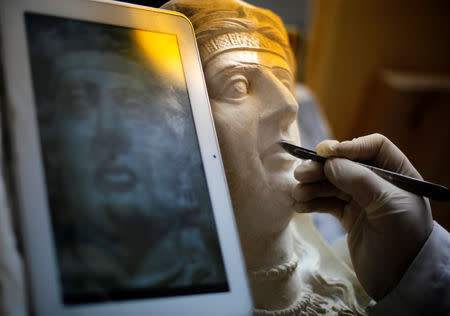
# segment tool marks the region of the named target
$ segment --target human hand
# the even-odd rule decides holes
[[[365,162],[371,165],[420,179],[422,178],[403,153],[387,138],[378,133],[339,143],[335,141],[323,141],[317,147],[317,154],[329,158],[324,165],[309,160],[296,168],[294,176],[300,182],[293,191],[293,196],[296,201],[295,207],[298,212],[327,212],[337,217],[348,234],[347,241],[353,266],[360,282],[370,296],[376,300],[381,299],[395,287],[431,233],[433,223],[428,199],[405,191],[386,181],[368,169],[355,163],[351,160]]]

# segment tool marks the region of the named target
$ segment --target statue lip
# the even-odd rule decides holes
[[[134,189],[138,182],[137,175],[129,168],[125,166],[121,165],[117,165],[113,163],[103,165],[96,170],[95,177],[95,182],[98,187],[101,191],[106,192],[113,192],[122,193],[129,192]]]
[[[262,161],[267,160],[277,159],[292,162],[296,160],[284,150],[280,147],[279,143],[282,142],[291,142],[293,141],[288,141],[284,139],[276,141],[275,142],[261,153],[260,158]]]

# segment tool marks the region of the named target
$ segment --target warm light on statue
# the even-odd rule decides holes
[[[186,14],[193,24],[196,34],[228,182],[246,263],[257,315],[297,315],[303,310],[314,316],[328,311],[350,315],[362,315],[369,300],[359,284],[353,272],[337,258],[323,241],[314,227],[310,216],[297,214],[293,208],[292,191],[297,183],[294,177],[294,170],[299,162],[283,151],[277,142],[300,143],[297,121],[298,104],[293,94],[295,62],[290,47],[286,31],[279,17],[269,11],[235,0],[200,1],[176,0],[166,4],[163,8]]]

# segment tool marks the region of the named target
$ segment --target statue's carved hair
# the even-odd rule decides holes
[[[238,37],[246,37],[247,42],[258,37],[258,41],[251,46],[246,45],[241,42],[228,49],[248,48],[253,49],[261,49],[275,52],[285,58],[294,74],[296,68],[295,61],[286,31],[282,21],[277,15],[268,10],[251,5],[241,1],[233,0],[213,0],[209,1],[193,0],[172,0],[161,7],[164,9],[175,11],[182,13],[188,17],[193,25],[201,55],[204,65],[212,50],[206,52],[201,48],[212,40],[226,34],[239,34]]]

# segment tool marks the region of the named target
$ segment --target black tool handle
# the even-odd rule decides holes
[[[417,179],[397,173],[392,172],[387,170],[375,167],[357,162],[361,165],[369,169],[384,179],[398,187],[407,191],[415,194],[424,196],[437,201],[450,201],[450,190],[443,186],[422,180]]]

